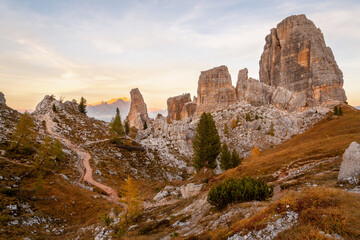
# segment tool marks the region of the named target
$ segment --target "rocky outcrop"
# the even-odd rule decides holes
[[[191,118],[194,114],[196,111],[197,105],[196,101],[192,101],[194,102],[190,102],[186,103],[183,107],[180,115],[181,119],[187,118]]]
[[[169,122],[171,122],[175,120],[181,120],[181,113],[183,108],[186,103],[191,102],[191,98],[189,93],[187,93],[182,95],[181,95],[169,98],[168,97],[167,104],[168,115],[167,118]]]
[[[282,87],[294,93],[293,99],[293,104],[297,104],[296,108],[300,109],[306,106],[312,106],[322,104],[328,104],[337,101],[346,101],[346,96],[343,87],[343,75],[336,62],[330,48],[325,45],[324,37],[320,29],[316,28],[313,22],[307,19],[305,15],[299,15],[286,18],[274,28],[266,38],[266,42],[260,62],[260,81],[273,87]],[[305,95],[305,102],[303,99]]]
[[[145,121],[148,122],[149,118],[147,110],[147,105],[146,105],[142,96],[138,88],[137,88],[130,90],[131,100],[130,110],[126,119],[129,123],[130,127],[135,127],[138,129],[142,129]]]
[[[338,178],[338,182],[347,181],[353,184],[358,184],[360,175],[360,145],[356,142],[352,142],[345,152],[343,156],[343,160],[341,164],[339,173]]]
[[[196,115],[199,116],[204,112],[208,112],[213,111],[219,109],[223,109],[236,102],[237,101],[235,88],[232,85],[231,77],[226,66],[221,66],[205,71],[201,72],[198,83],[197,96],[197,104]]]
[[[236,91],[237,97],[239,101],[246,101],[251,104],[255,106],[265,105],[266,104],[270,104],[271,102],[271,98],[273,91],[273,90],[270,86],[260,82],[257,80],[252,78],[248,78],[248,72],[247,68],[246,68],[239,71],[237,84],[236,87]]]
[[[0,104],[6,105],[6,100],[4,95],[1,91],[0,93]]]

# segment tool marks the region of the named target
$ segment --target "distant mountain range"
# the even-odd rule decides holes
[[[122,98],[118,98],[112,99],[108,101],[103,101],[96,103],[90,104],[87,106],[88,116],[105,121],[110,122],[113,116],[114,117],[115,116],[116,108],[118,107],[120,111],[120,114],[122,118],[123,121],[128,114],[130,109],[130,99],[129,99],[125,97],[120,97]]]
[[[94,118],[108,122],[110,122],[113,116],[114,117],[115,116],[116,108],[118,107],[120,111],[120,113],[122,120],[124,120],[128,114],[130,109],[130,101],[131,100],[126,97],[123,97],[119,98],[115,98],[108,101],[102,101],[97,103],[89,104],[87,107],[87,115]],[[150,118],[156,118],[157,114],[161,114],[165,116],[167,115],[167,110],[157,109],[149,109],[148,114]]]
[[[353,106],[357,109],[360,110],[360,106]]]

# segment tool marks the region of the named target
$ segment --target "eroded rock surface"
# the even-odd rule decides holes
[[[197,104],[196,115],[199,116],[204,112],[208,112],[213,111],[219,109],[223,109],[236,102],[237,101],[235,88],[232,85],[231,77],[226,66],[220,66],[206,71],[202,71],[200,77],[199,77],[197,93],[198,95],[197,100]]]
[[[356,142],[352,142],[345,152],[343,156],[343,160],[340,169],[338,177],[338,181],[347,181],[353,184],[357,184],[359,182],[360,172],[360,145]]]
[[[176,120],[181,120],[181,115],[183,108],[184,107],[186,103],[191,102],[191,98],[189,93],[187,93],[182,95],[181,95],[169,98],[168,97],[167,103],[168,115],[167,117],[170,122]],[[189,112],[185,110],[188,114]]]
[[[287,18],[278,24],[276,28],[271,29],[270,34],[266,36],[266,42],[260,62],[260,81],[273,87],[283,87],[297,95],[302,95],[306,97],[305,102],[301,97],[293,96],[294,99],[292,104],[297,104],[296,109],[301,109],[306,106],[312,106],[322,104],[328,104],[337,101],[346,101],[346,97],[343,87],[343,75],[337,64],[330,48],[326,46],[323,35],[313,22],[307,19],[305,15],[295,15]]]
[[[139,129],[142,129],[145,121],[148,122],[149,118],[147,110],[147,106],[138,88],[137,88],[130,90],[131,100],[130,110],[126,120],[129,122],[130,127],[135,127]]]

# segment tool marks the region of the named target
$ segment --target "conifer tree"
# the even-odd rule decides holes
[[[231,164],[232,166],[230,167],[234,168],[241,164],[242,159],[241,159],[239,155],[234,148],[231,155]]]
[[[251,121],[251,115],[248,113],[246,113],[246,117],[245,115],[246,121]]]
[[[30,114],[26,112],[24,114],[20,116],[19,122],[15,125],[15,128],[12,134],[12,140],[11,138],[12,143],[10,146],[10,150],[14,151],[18,153],[28,155],[34,153],[33,142],[35,140],[36,134],[34,130],[35,126],[34,122]]]
[[[339,110],[337,106],[335,106],[334,109],[334,115],[337,116],[339,115]]]
[[[130,176],[128,176],[128,177],[125,181],[125,183],[122,188],[122,194],[124,197],[124,201],[127,205],[128,206],[125,217],[126,217],[126,222],[128,217],[130,217],[130,218],[135,216],[140,212],[141,208],[141,204],[142,200],[141,200],[139,187],[137,185],[134,179]]]
[[[146,130],[148,128],[146,120],[143,125],[143,129]]]
[[[231,159],[231,153],[226,144],[227,143],[223,143],[222,148],[221,146],[220,159],[220,165],[221,169],[226,170],[231,168],[232,166]]]
[[[56,105],[54,103],[52,106],[52,111],[56,113],[57,112]]]
[[[203,167],[208,167],[212,169],[216,168],[217,164],[216,163],[216,159],[220,152],[221,144],[219,135],[215,123],[211,114],[209,113],[203,113],[200,118],[198,125],[197,123],[196,134],[193,142],[194,156],[193,161],[194,159],[194,166],[196,170],[200,170]]]
[[[120,136],[123,136],[124,134],[124,129],[121,120],[120,112],[118,108],[116,108],[116,114],[114,118],[112,120],[110,124],[111,130],[112,131]]]
[[[343,112],[341,107],[339,107],[339,111],[338,112],[339,116],[343,116]]]
[[[126,121],[124,125],[125,130],[125,134],[128,135],[129,135],[130,131],[130,127],[128,121]]]
[[[78,107],[80,112],[86,115],[87,111],[86,110],[86,102],[87,102],[85,98],[83,97],[82,96]]]

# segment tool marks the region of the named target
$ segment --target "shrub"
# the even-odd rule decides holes
[[[227,179],[221,183],[211,188],[209,192],[207,200],[210,204],[214,206],[219,210],[225,208],[228,204],[233,203],[238,203],[256,200],[258,201],[262,201],[267,199],[273,195],[273,187],[262,181],[256,180],[250,177],[246,177],[239,179],[235,179],[231,178]]]
[[[108,214],[105,213],[99,217],[101,219],[105,225],[105,226],[109,226],[112,220],[111,219]]]
[[[246,121],[251,121],[251,116],[248,112],[245,117]]]

